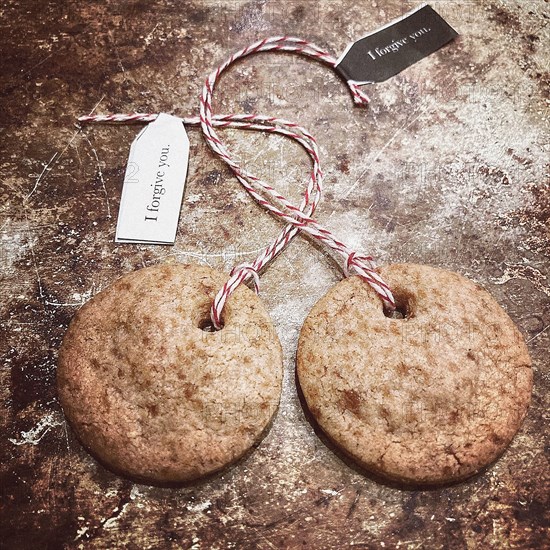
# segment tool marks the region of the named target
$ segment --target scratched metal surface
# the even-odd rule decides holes
[[[77,132],[73,119],[95,107],[96,112],[163,111],[183,115],[197,112],[200,87],[206,73],[235,49],[267,35],[290,34],[310,39],[338,55],[348,43],[414,5],[395,0],[375,2],[331,1],[201,1],[171,2],[4,2],[2,7],[0,219],[1,249],[0,489],[0,548],[59,548],[536,548],[548,543],[546,423],[550,297],[548,273],[550,189],[545,181],[548,101],[548,3],[544,1],[437,1],[431,2],[462,35],[458,41],[387,82],[368,89],[373,102],[368,110],[355,109],[342,83],[326,68],[300,59],[270,55],[249,59],[224,77],[215,101],[216,112],[261,112],[298,120],[320,139],[328,192],[317,216],[340,237],[383,261],[414,261],[453,269],[487,286],[526,335],[534,362],[535,385],[529,417],[506,453],[494,466],[466,483],[429,491],[405,490],[378,482],[357,470],[316,434],[301,406],[294,382],[294,354],[300,325],[313,303],[341,277],[338,267],[319,249],[298,238],[263,276],[263,294],[285,349],[285,383],[280,410],[271,430],[255,452],[227,472],[192,486],[172,489],[143,486],[118,477],[101,467],[81,448],[64,419],[55,394],[56,353],[69,320],[79,306],[123,272],[161,261],[201,262],[223,269],[250,258],[275,235],[279,225],[250,201],[222,164],[212,157],[197,130],[191,130],[191,163],[176,246],[116,246],[113,241],[126,155],[136,127],[96,127]],[[276,138],[229,131],[224,134],[245,163],[297,199],[308,169],[307,157],[293,145]]]

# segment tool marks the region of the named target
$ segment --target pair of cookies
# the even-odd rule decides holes
[[[444,483],[467,478],[494,460],[510,442],[526,414],[531,392],[532,376],[527,348],[516,326],[485,290],[456,274],[425,266],[406,264],[380,268],[380,273],[393,290],[405,318],[387,318],[379,298],[357,275],[337,284],[316,304],[303,325],[297,353],[297,375],[309,410],[331,440],[365,469],[402,482],[426,484]],[[227,277],[209,268],[189,265],[159,265],[128,274],[95,296],[78,311],[67,332],[59,354],[58,385],[62,407],[82,443],[105,464],[117,472],[152,483],[186,482],[216,472],[239,459],[261,438],[277,410],[282,379],[282,350],[268,314],[257,295],[241,286],[224,307],[222,331],[208,332],[209,307]]]

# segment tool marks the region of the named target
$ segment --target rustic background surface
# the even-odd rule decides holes
[[[56,353],[70,318],[81,304],[124,272],[150,264],[169,261],[205,263],[224,270],[253,256],[276,235],[279,225],[253,203],[222,164],[211,155],[198,131],[190,129],[191,163],[175,247],[115,245],[113,241],[126,157],[137,127],[74,128],[75,116],[91,112],[163,111],[183,115],[196,113],[202,78],[233,51],[261,37],[284,33],[310,39],[337,55],[353,40],[416,5],[399,0],[355,2],[348,0],[174,1],[40,2],[4,1],[1,10],[1,92],[0,239],[1,268],[0,467],[0,547],[8,549],[101,548],[536,548],[548,543],[548,466],[546,454],[550,320],[549,243],[550,186],[545,182],[548,136],[548,2],[542,1],[435,0],[431,3],[462,35],[457,41],[385,83],[370,87],[371,107],[355,109],[343,84],[328,68],[299,58],[264,54],[243,62],[223,79],[214,103],[216,112],[260,112],[297,120],[319,137],[328,187],[317,217],[349,243],[383,261],[413,261],[454,269],[487,287],[524,332],[534,361],[535,384],[532,405],[524,426],[502,458],[486,472],[462,484],[430,491],[405,490],[377,482],[341,458],[307,421],[294,384],[294,354],[300,325],[313,304],[342,276],[336,264],[321,251],[299,237],[262,277],[264,297],[285,349],[285,383],[280,410],[272,428],[255,452],[225,473],[190,487],[174,489],[145,487],[117,477],[96,463],[81,447],[64,420],[55,391]],[[306,156],[293,144],[274,137],[229,131],[224,134],[245,163],[297,199],[309,168]]]

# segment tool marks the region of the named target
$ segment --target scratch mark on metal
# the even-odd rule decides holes
[[[84,138],[89,145],[94,157],[96,161],[97,168],[98,174],[104,193],[106,201],[107,214],[107,218],[111,220],[111,212],[109,199],[106,186],[97,152],[93,145],[85,133]]]
[[[36,276],[36,278],[39,290],[39,296],[42,301],[45,297],[41,279],[38,268],[38,265],[34,248],[34,244],[30,238],[29,240],[29,249],[31,256],[33,266]],[[27,225],[27,230],[31,235],[32,231],[30,225],[30,221],[29,221],[27,209],[25,207],[24,212],[25,216]]]
[[[62,151],[55,152],[51,159],[44,167],[42,171],[37,178],[33,187],[29,194],[25,197],[24,202],[28,202],[31,197],[36,191],[40,183],[46,179],[48,173],[53,169],[81,131],[80,127],[73,135]]]
[[[23,77],[26,76],[31,73],[34,69],[38,67],[53,56],[53,53],[50,53],[50,54],[38,62],[30,68],[24,73],[22,75]]]
[[[537,338],[545,332],[550,328],[550,324],[549,324],[535,335],[528,340],[527,339],[527,343],[529,343]]]
[[[404,124],[403,126],[399,127],[396,131],[384,145],[376,154],[363,171],[354,182],[341,197],[343,199],[347,198],[354,190],[357,186],[366,173],[371,169],[373,165],[387,148],[391,145],[398,135],[412,125],[420,116],[426,112],[428,106],[424,107],[426,108],[421,109],[417,115],[411,120]]]

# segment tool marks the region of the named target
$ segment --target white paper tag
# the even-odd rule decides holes
[[[115,241],[121,243],[174,244],[175,240],[188,166],[189,148],[189,141],[182,121],[176,117],[161,112],[156,120],[146,126],[135,139],[131,146],[124,181],[118,218]]]

